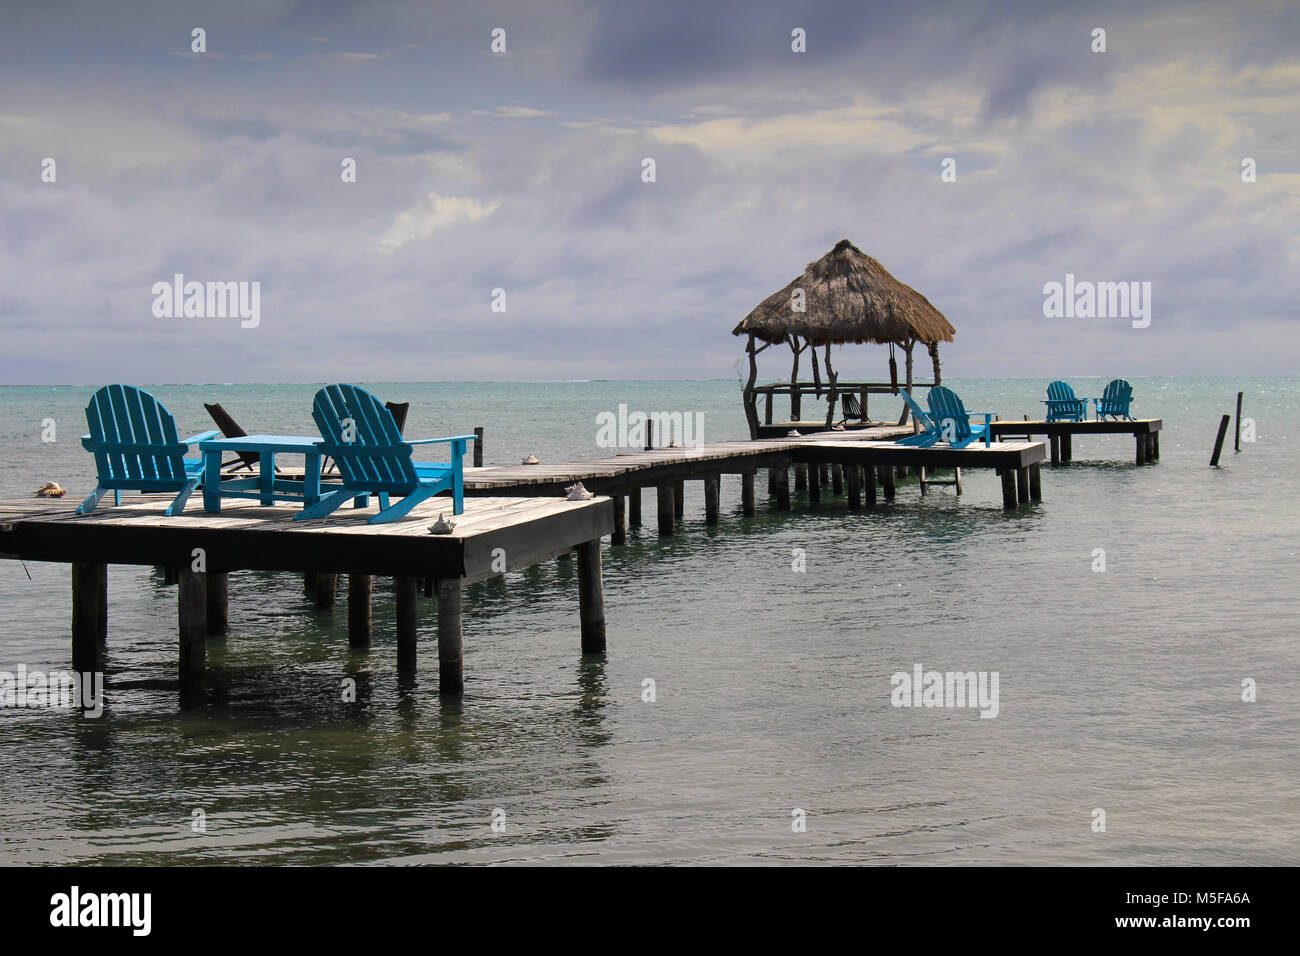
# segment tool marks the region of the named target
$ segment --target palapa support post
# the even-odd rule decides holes
[[[178,569],[178,590],[177,594],[179,651],[179,673],[182,695],[203,690],[206,662],[206,573],[195,571],[186,566]]]
[[[765,395],[764,420],[764,425],[771,425],[773,418],[773,394],[769,390]]]
[[[593,540],[578,546],[579,564],[579,594],[582,654],[603,654],[606,650],[606,634],[600,540]]]
[[[483,451],[484,426],[477,426],[472,430],[475,437],[472,460],[474,468],[479,468],[483,467],[484,456]]]
[[[662,537],[672,536],[674,532],[674,516],[675,512],[674,497],[675,482],[670,481],[663,481],[656,486],[657,498],[658,533]]]
[[[1033,502],[1041,502],[1042,498],[1041,489],[1041,463],[1035,463],[1029,466],[1030,497]],[[960,494],[960,483],[958,487]]]
[[[755,483],[756,473],[754,469],[742,473],[742,515],[749,518],[756,514],[755,499]]]
[[[1069,432],[1060,434],[1060,452],[1062,461],[1067,463],[1072,461],[1072,436]]]
[[[350,646],[359,648],[370,646],[372,633],[372,575],[351,572],[348,576],[348,637]]]
[[[1218,467],[1218,465],[1224,441],[1231,416],[1226,414],[1222,416],[1210,464],[1211,467]]]
[[[439,671],[439,692],[444,695],[459,696],[463,694],[464,688],[462,630],[462,587],[459,579],[444,579],[437,582],[437,628]]]
[[[1060,463],[1060,436],[1054,433],[1049,435],[1050,459],[1052,465],[1056,465]]]
[[[614,526],[610,541],[614,545],[625,545],[627,537],[625,513],[625,500],[623,495],[613,495],[612,499],[614,510]]]
[[[628,501],[628,525],[634,528],[638,528],[642,526],[642,489],[640,486],[634,486],[629,490]]]
[[[807,488],[807,494],[809,502],[819,502],[821,498],[822,477],[821,470],[816,464],[811,464],[807,466],[808,487]]]
[[[415,669],[417,653],[417,613],[418,579],[414,576],[400,576],[394,578],[394,586],[396,618],[397,663],[399,671],[410,671]],[[441,597],[439,603],[441,609]]]
[[[855,465],[848,465],[844,476],[846,480],[848,505],[849,510],[861,510],[861,491],[860,487],[861,475],[859,467]]]
[[[674,493],[674,517],[679,523],[684,517],[685,483],[683,479],[675,482]]]
[[[706,524],[715,525],[719,523],[720,500],[720,475],[714,474],[705,476],[704,481]]]
[[[1016,469],[1017,500],[1019,504],[1025,504],[1030,502],[1031,496],[1029,485],[1030,481],[1029,470],[1028,466],[1023,466]]]
[[[337,574],[333,572],[318,572],[316,576],[316,606],[320,609],[326,609],[333,608],[335,604],[337,581]]]
[[[206,629],[208,636],[229,634],[229,574],[225,572],[207,572],[206,589]]]
[[[1003,503],[1004,509],[1013,510],[1018,506],[1014,469],[1007,467],[997,469],[1001,480]]]
[[[877,503],[877,469],[873,466],[861,466],[862,481],[865,494],[865,504],[869,507],[874,508]]]
[[[789,475],[789,465],[783,464],[776,469],[776,501],[778,510],[789,511],[791,507]]]
[[[883,487],[883,495],[885,500],[889,502],[894,500],[896,491],[895,476],[895,469],[891,466],[879,466],[880,480]]]
[[[832,491],[835,496],[844,496],[844,469],[841,464],[837,463],[831,467],[831,475]]]
[[[71,566],[71,581],[73,602],[71,627],[72,639],[72,667],[77,672],[96,672],[102,670],[103,657],[102,648],[107,638],[107,564],[75,562]]]

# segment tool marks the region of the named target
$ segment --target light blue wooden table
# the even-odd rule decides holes
[[[305,507],[320,500],[321,453],[317,445],[319,437],[268,435],[250,435],[236,438],[219,438],[200,441],[199,447],[204,459],[204,473],[203,494],[205,511],[219,514],[222,497],[258,499],[265,506],[281,501],[301,503]],[[260,455],[259,476],[221,481],[220,474],[222,454],[254,451]],[[300,480],[275,477],[275,458],[277,454],[303,455],[305,462],[304,478]]]

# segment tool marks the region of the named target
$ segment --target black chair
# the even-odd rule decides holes
[[[230,438],[246,437],[248,433],[229,415],[219,403],[204,403],[204,407],[225,437]],[[242,469],[255,470],[260,466],[260,454],[255,452],[237,452],[238,458],[223,463],[223,469],[232,466],[231,471],[237,471]],[[276,473],[281,470],[276,466]]]

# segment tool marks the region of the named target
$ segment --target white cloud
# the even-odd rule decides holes
[[[453,226],[477,222],[493,214],[502,204],[498,201],[484,203],[472,197],[445,197],[431,191],[422,201],[398,214],[387,233],[380,241],[382,251],[392,252],[409,242],[428,238],[436,232]]]

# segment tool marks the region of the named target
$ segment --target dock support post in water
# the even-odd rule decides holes
[[[335,604],[337,577],[336,573],[330,572],[317,572],[316,577],[316,604],[318,608],[323,609],[333,608]]]
[[[184,565],[178,571],[178,598],[179,673],[182,695],[203,690],[206,661],[206,573],[195,571]]]
[[[353,647],[367,647],[371,644],[372,626],[372,576],[368,574],[350,573],[348,577],[348,633],[349,645]]]
[[[625,501],[623,495],[614,495],[612,498],[614,510],[614,527],[611,537],[611,545],[625,545],[626,541]]]
[[[579,596],[582,654],[603,654],[606,650],[606,633],[600,543],[598,539],[578,545],[579,569]]]
[[[719,523],[720,500],[720,474],[705,475],[704,482],[705,505],[706,515],[706,524],[715,525]]]
[[[662,481],[657,486],[657,507],[658,531],[660,536],[671,536],[674,532],[674,523],[675,507],[674,503],[675,491],[675,481]]]
[[[1014,510],[1017,506],[1015,469],[1008,467],[998,469],[1002,487],[1003,507],[1009,510]]]
[[[875,467],[869,465],[867,466],[862,466],[863,481],[865,492],[866,505],[873,508],[877,505],[877,473]]]
[[[1060,450],[1061,460],[1068,463],[1072,461],[1072,435],[1068,433],[1063,433],[1060,437]]]
[[[1041,463],[1035,463],[1029,467],[1029,474],[1030,496],[1031,500],[1037,502],[1041,502],[1042,498],[1041,489]]]
[[[642,526],[642,488],[639,486],[634,486],[629,490],[628,501],[628,526],[638,528]]]
[[[821,499],[822,476],[821,467],[816,464],[811,464],[807,466],[807,493],[809,502],[819,502]]]
[[[753,469],[742,474],[742,514],[747,517],[751,517],[756,514],[755,499],[755,482],[756,474]]]
[[[1060,463],[1060,436],[1056,434],[1049,435],[1050,455],[1050,460],[1052,465],[1056,465]]]
[[[831,474],[831,481],[833,494],[837,496],[844,496],[844,465],[837,463],[832,465]]]
[[[684,496],[685,484],[684,480],[679,480],[675,482],[674,493],[674,516],[677,521],[681,521],[684,517]]]
[[[317,573],[309,571],[304,573],[303,580],[304,593],[310,595],[315,595],[317,586]]]
[[[847,503],[849,510],[860,510],[861,504],[860,484],[861,472],[857,465],[846,465]]]
[[[796,493],[806,491],[808,487],[808,466],[805,464],[794,464],[794,489]]]
[[[462,623],[462,591],[459,579],[446,579],[437,581],[438,608],[437,615],[437,626],[439,669],[439,689],[442,694],[461,696],[464,689],[463,670]],[[414,639],[412,638],[412,658],[414,655]]]
[[[1135,437],[1135,464],[1139,466],[1146,464],[1146,434],[1137,434]]]
[[[884,497],[886,501],[894,501],[896,489],[895,480],[895,470],[893,466],[879,466],[881,483],[883,487]]]
[[[1016,469],[1017,500],[1019,504],[1024,504],[1029,503],[1031,499],[1029,470],[1028,466],[1023,466]]]
[[[394,585],[396,612],[397,664],[399,671],[412,671],[416,665],[417,629],[418,579],[414,576],[400,576],[394,578]],[[441,596],[438,601],[441,607]]]
[[[102,563],[78,563],[71,565],[71,576],[73,603],[72,616],[72,657],[73,669],[79,672],[96,672],[102,669],[102,656],[101,647],[107,640],[107,565]]]
[[[789,464],[783,464],[775,469],[776,480],[775,489],[778,510],[789,511],[791,506],[789,475]]]
[[[229,633],[229,576],[227,572],[208,572],[206,583],[206,631],[208,635],[224,635]]]

